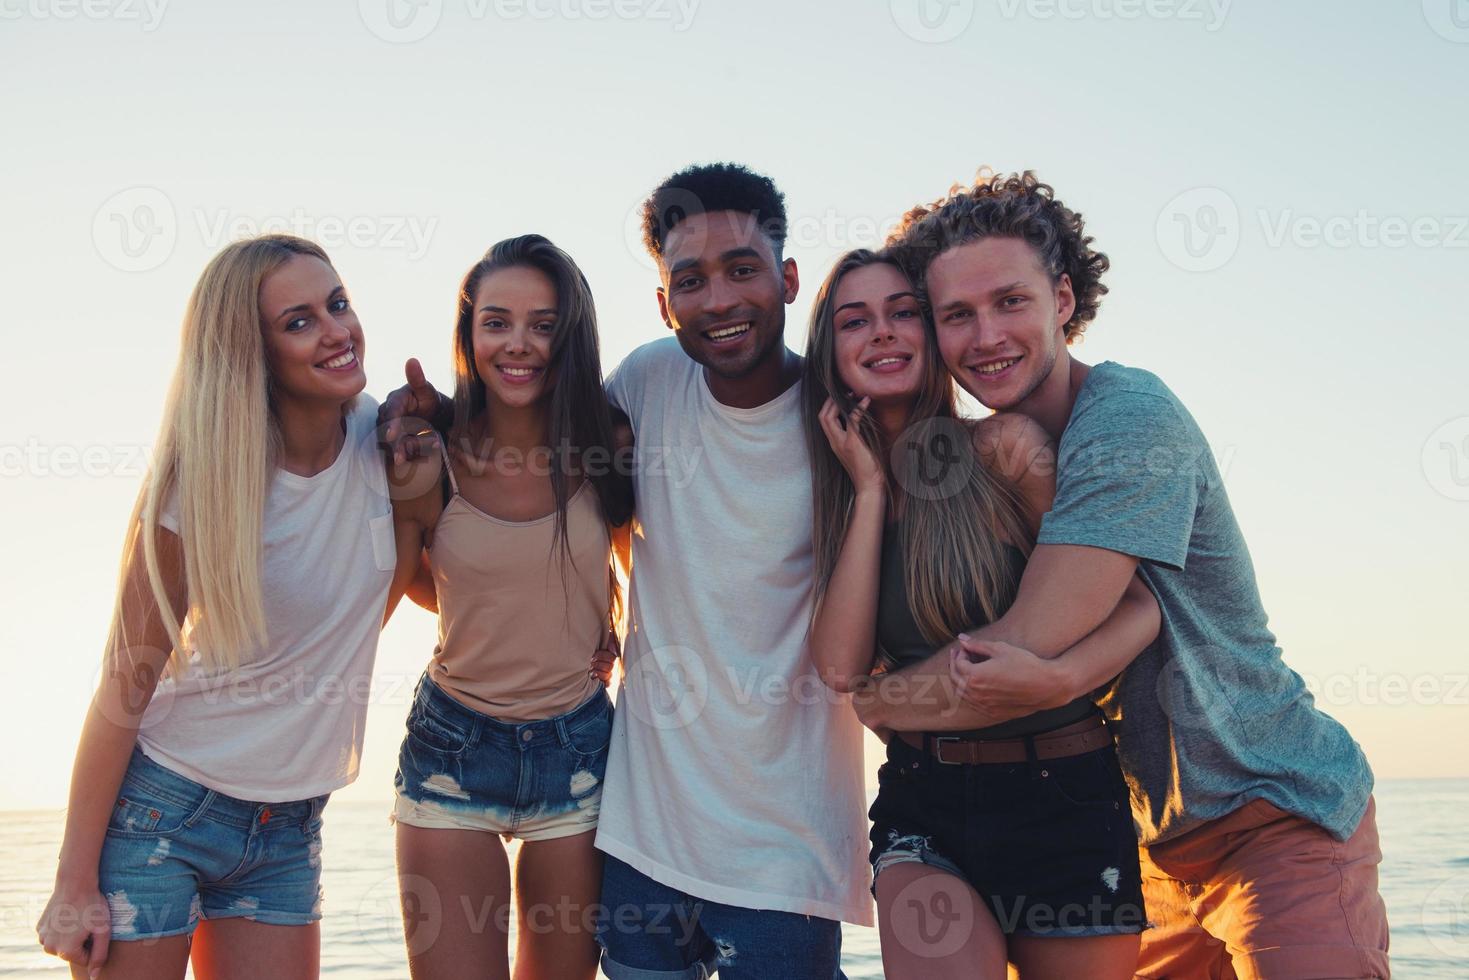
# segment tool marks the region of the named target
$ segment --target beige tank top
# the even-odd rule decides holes
[[[430,669],[433,680],[464,705],[500,720],[519,723],[567,713],[590,697],[601,683],[589,674],[590,661],[609,624],[611,540],[593,487],[585,481],[568,500],[567,525],[570,556],[563,569],[554,513],[530,522],[505,521],[484,513],[462,497],[446,454],[445,458],[452,494],[435,527],[429,558],[439,603],[439,636]]]

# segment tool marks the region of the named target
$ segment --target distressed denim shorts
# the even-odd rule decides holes
[[[327,795],[300,801],[267,804],[242,800],[213,791],[157,763],[135,747],[107,827],[99,868],[99,886],[109,905],[113,940],[143,940],[192,933],[199,920],[238,917],[273,925],[304,925],[320,920],[321,826]]]
[[[986,901],[1004,934],[1049,937],[1137,934],[1146,927],[1137,841],[1126,785],[1112,745],[1079,755],[1031,762],[965,765],[945,764],[898,738],[889,740],[886,763],[879,769],[879,791],[868,816],[872,820],[870,857],[877,878],[896,863],[916,862],[951,873],[966,881]]]
[[[419,681],[400,752],[393,819],[415,827],[480,830],[529,841],[566,837],[596,829],[611,733],[612,705],[604,688],[564,715],[526,723],[506,723],[467,707],[443,691],[426,673]]]
[[[614,856],[605,856],[597,940],[602,947],[601,972],[611,980],[704,980],[717,974],[720,980],[846,980],[840,968],[842,934],[840,922],[815,916],[767,909],[750,909],[697,898],[681,890],[656,881]]]

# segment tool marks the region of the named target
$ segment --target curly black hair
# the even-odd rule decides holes
[[[1043,267],[1055,282],[1063,273],[1069,277],[1076,303],[1074,313],[1063,328],[1068,343],[1080,338],[1097,313],[1103,296],[1109,291],[1100,279],[1110,266],[1107,256],[1091,248],[1093,238],[1086,235],[1083,217],[1056,199],[1052,187],[1039,181],[1032,171],[1002,175],[982,169],[971,187],[954,186],[946,197],[911,209],[886,243],[915,283],[922,283],[927,267],[938,254],[957,246],[991,237],[1010,237],[1025,240],[1036,250]]]
[[[718,211],[729,211],[750,214],[773,245],[777,260],[781,257],[787,233],[787,219],[783,195],[771,179],[739,164],[726,162],[694,165],[669,176],[655,189],[642,206],[643,243],[653,258],[662,259],[665,237],[671,229],[690,215]]]

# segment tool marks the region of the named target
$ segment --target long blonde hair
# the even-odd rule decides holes
[[[271,406],[271,383],[263,335],[259,293],[264,278],[299,255],[330,261],[316,244],[290,235],[266,235],[229,244],[209,262],[194,288],[184,316],[179,359],[168,394],[150,476],[134,508],[123,566],[124,573],[140,540],[151,589],[173,645],[168,669],[177,675],[197,652],[200,666],[211,673],[240,667],[243,653],[267,641],[262,588],[262,527],[267,490],[279,447],[279,428]],[[189,606],[181,623],[164,589],[156,543],[159,513],[175,493]],[[122,591],[120,587],[114,630],[121,624]],[[123,639],[114,632],[109,652]]]
[[[924,377],[898,449],[899,466],[892,466],[893,447],[886,446],[870,414],[859,418],[859,435],[886,464],[889,499],[898,510],[908,604],[927,641],[937,646],[950,641],[956,632],[975,626],[968,597],[977,594],[981,611],[990,621],[998,618],[1013,600],[1017,583],[1004,547],[1008,542],[1028,552],[1033,542],[1015,486],[978,460],[968,435],[969,425],[958,416],[953,381],[944,368],[930,316],[924,311]],[[890,254],[859,249],[840,257],[819,290],[812,310],[804,365],[803,412],[813,477],[814,519],[813,537],[816,606],[823,600],[850,521],[855,494],[849,475],[831,450],[817,415],[829,396],[846,417],[854,405],[838,375],[835,354],[834,310],[836,289],[848,272],[879,263],[903,270]],[[918,493],[912,467],[923,463],[910,457],[909,449],[932,456],[934,440],[946,438],[958,464],[939,491]]]

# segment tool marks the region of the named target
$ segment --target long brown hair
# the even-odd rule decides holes
[[[475,295],[482,280],[495,271],[515,267],[536,268],[553,282],[557,298],[557,318],[546,375],[554,378],[547,404],[548,440],[556,463],[549,470],[555,509],[555,543],[564,561],[571,559],[566,518],[569,498],[567,464],[575,464],[593,485],[605,521],[617,527],[629,522],[633,509],[631,474],[618,463],[611,410],[603,385],[596,314],[590,285],[572,258],[542,235],[527,234],[497,242],[466,274],[459,291],[453,354],[455,420],[450,437],[463,436],[469,423],[489,409],[483,381],[475,368],[473,329]]]
[[[990,620],[998,618],[1013,600],[1017,583],[1003,546],[1008,542],[1028,551],[1032,542],[1016,487],[978,459],[969,436],[970,426],[958,414],[953,381],[943,366],[931,318],[924,310],[924,375],[903,435],[894,446],[886,445],[869,414],[859,417],[859,434],[886,465],[889,499],[897,509],[908,604],[926,639],[937,646],[949,641],[959,631],[976,626],[968,597],[977,595],[981,612]],[[838,374],[835,353],[835,293],[843,277],[857,269],[883,263],[904,271],[889,253],[858,249],[839,258],[817,293],[811,316],[804,367],[803,414],[813,476],[815,593],[818,607],[824,597],[850,521],[856,493],[849,476],[831,449],[817,416],[829,396],[846,417],[855,406]],[[946,439],[957,466],[938,493],[919,492],[912,476],[915,457],[931,454],[936,439]]]

